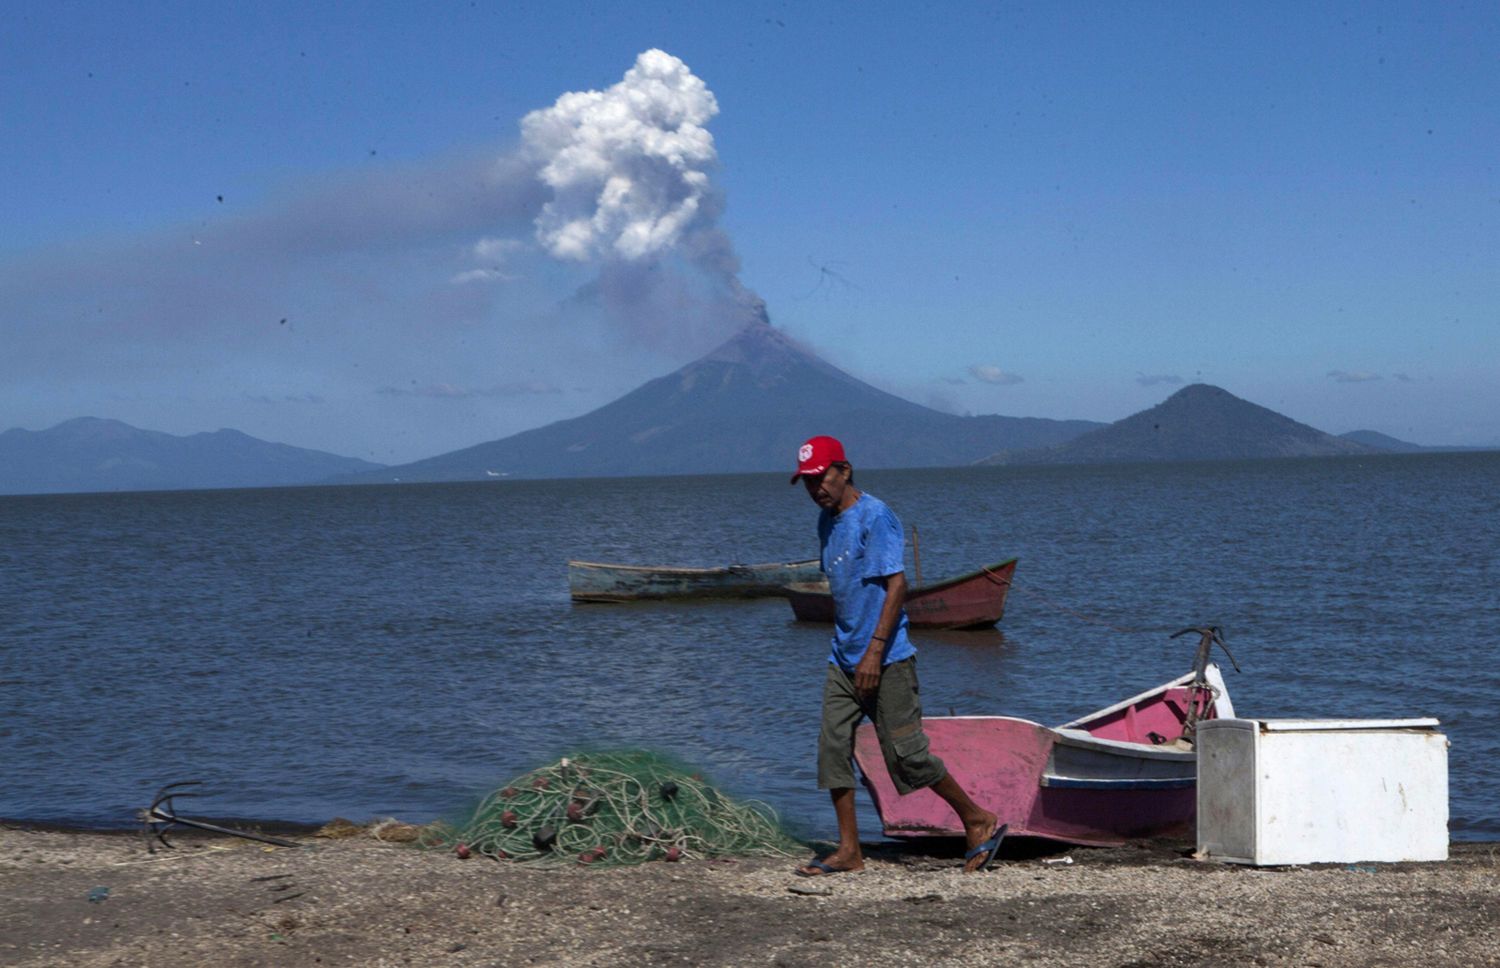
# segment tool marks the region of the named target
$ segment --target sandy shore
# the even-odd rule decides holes
[[[1500,965],[1500,844],[1460,843],[1447,863],[1319,866],[1256,870],[1193,861],[1185,843],[1033,853],[1011,844],[991,871],[963,876],[955,852],[873,844],[867,871],[822,879],[791,877],[792,862],[771,860],[657,862],[637,868],[544,868],[454,856],[361,835],[337,840],[298,835],[299,849],[276,848],[230,838],[175,836],[176,850],[149,853],[136,835],[0,828],[0,964],[21,966],[602,965],[984,965],[991,964],[1148,966],[1225,965]]]

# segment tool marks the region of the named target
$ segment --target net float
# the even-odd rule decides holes
[[[471,849],[466,843],[460,843],[456,845],[454,852],[459,859],[468,859],[471,855]]]
[[[543,826],[536,831],[533,836],[533,844],[538,851],[543,852],[547,852],[551,850],[555,843],[557,834],[555,829],[550,826]]]

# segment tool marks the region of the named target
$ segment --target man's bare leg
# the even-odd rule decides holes
[[[839,834],[839,843],[835,850],[820,861],[837,871],[856,871],[864,868],[857,823],[854,788],[831,788],[830,795],[836,816]],[[818,876],[824,872],[805,864],[799,871],[809,876]]]
[[[995,814],[980,807],[974,802],[951,775],[945,775],[943,779],[932,785],[931,789],[945,800],[957,813],[965,829],[967,848],[971,850],[990,839],[998,829],[998,818]],[[965,866],[965,871],[973,871],[989,859],[987,854],[980,854],[968,860]]]

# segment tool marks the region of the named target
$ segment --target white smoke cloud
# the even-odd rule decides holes
[[[1335,382],[1342,383],[1356,383],[1378,381],[1382,377],[1378,374],[1366,371],[1356,371],[1335,370],[1327,372],[1327,376]]]
[[[718,161],[713,139],[704,125],[718,113],[716,98],[680,59],[654,48],[641,54],[620,82],[606,90],[564,93],[550,108],[531,112],[520,122],[524,145],[543,162],[538,176],[555,193],[536,220],[537,239],[557,258],[584,261],[598,257],[636,260],[674,246],[702,215],[711,187],[709,169]]]
[[[567,313],[601,310],[624,341],[680,354],[700,352],[748,324],[767,321],[763,301],[740,283],[740,261],[731,241],[717,225],[725,203],[710,176],[719,159],[707,126],[720,110],[712,91],[679,59],[659,49],[642,52],[620,81],[606,89],[564,93],[549,107],[530,112],[520,121],[521,145],[496,166],[508,176],[524,172],[524,186],[505,176],[491,180],[493,192],[535,200],[531,218],[535,249],[557,261],[594,268],[596,274],[562,305]],[[527,248],[516,238],[484,238],[467,250],[462,267],[448,276],[450,285],[478,291],[519,278],[513,266]]]
[[[600,277],[580,295],[598,299],[640,337],[679,344],[695,335],[714,341],[748,323],[765,320],[764,304],[738,278],[740,263],[731,241],[716,225],[724,204],[710,177],[718,158],[707,124],[720,110],[712,92],[680,59],[655,48],[641,53],[621,81],[602,91],[569,92],[550,107],[531,112],[521,121],[523,151],[552,195],[534,221],[536,240],[553,258],[600,265]]]

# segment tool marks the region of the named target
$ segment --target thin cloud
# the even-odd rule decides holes
[[[1143,387],[1149,387],[1161,385],[1181,385],[1186,382],[1183,378],[1175,374],[1138,374],[1134,382]]]
[[[1024,378],[1019,375],[1005,371],[996,366],[988,364],[975,364],[968,367],[968,373],[976,379],[985,383],[1002,386],[1012,386],[1023,382]]]
[[[1357,383],[1377,381],[1383,378],[1378,374],[1366,371],[1354,371],[1335,370],[1327,372],[1327,376],[1335,382],[1340,383]]]
[[[514,253],[524,248],[525,243],[518,239],[500,238],[483,238],[474,244],[472,251],[476,259],[499,263],[504,261]]]
[[[245,396],[251,402],[276,405],[285,403],[304,404],[322,404],[326,402],[323,396],[311,393],[304,394],[291,394],[279,396],[275,396],[256,394]]]
[[[517,239],[503,238],[484,238],[470,246],[470,256],[482,265],[454,274],[449,281],[456,285],[480,282],[507,282],[516,280],[519,276],[507,268],[507,264],[513,256],[525,249],[525,243]]]
[[[495,267],[466,270],[455,274],[448,280],[455,285],[463,285],[471,283],[490,282],[503,282],[514,281],[518,276]]]
[[[958,403],[940,389],[934,388],[929,388],[920,401],[929,408],[945,413],[954,414],[960,414],[962,410]]]
[[[543,381],[519,381],[478,388],[464,387],[448,383],[415,384],[408,387],[384,386],[374,391],[380,395],[396,397],[418,397],[440,399],[500,398],[539,395],[560,394],[564,392],[563,388]]]

